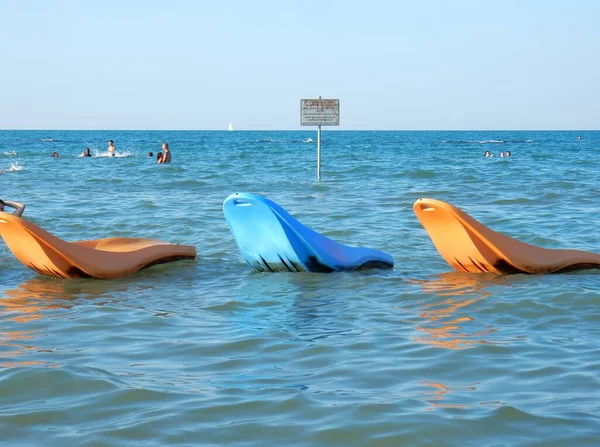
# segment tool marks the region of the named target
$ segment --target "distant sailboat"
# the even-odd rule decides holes
[[[229,131],[233,131],[232,122],[230,122],[229,125],[228,129]]]

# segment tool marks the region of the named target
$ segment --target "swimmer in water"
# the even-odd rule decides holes
[[[53,152],[51,156],[55,158],[59,157],[59,153],[57,152]]]
[[[171,154],[168,143],[163,143],[162,148],[163,154],[160,162],[158,163],[170,163],[171,161]]]
[[[92,157],[91,152],[89,148],[85,148],[83,152],[81,153],[80,157]]]
[[[116,148],[114,145],[114,144],[113,140],[109,140],[108,143],[107,151],[110,156],[115,156]]]

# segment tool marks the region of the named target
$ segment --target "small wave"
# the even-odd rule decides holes
[[[107,151],[102,152],[95,149],[94,152],[94,157],[101,157],[120,158],[129,157],[133,155],[132,153],[128,151],[120,152],[115,152],[114,155],[110,153]]]
[[[446,144],[468,145],[477,144],[497,144],[506,142],[503,140],[495,140],[491,139],[489,140],[442,140],[441,143]]]
[[[40,141],[45,142],[52,142],[55,140],[51,138],[45,138]]]
[[[422,169],[416,169],[418,170],[409,171],[405,174],[408,178],[417,179],[427,179],[434,178],[437,174],[433,171],[426,170]]]
[[[4,155],[9,156],[16,156],[17,154],[17,152],[15,151],[8,151],[4,152]]]
[[[490,139],[488,140],[441,140],[442,145],[443,144],[470,145],[471,144],[514,144],[531,143],[534,141],[529,139],[527,140],[498,140]]]
[[[18,163],[20,162],[16,161],[12,163],[11,164],[9,168],[4,170],[2,169],[0,169],[0,173],[16,172],[19,171],[23,170],[23,167]]]
[[[311,143],[315,141],[311,138],[309,138],[305,140],[302,141],[305,143]]]
[[[511,205],[526,204],[530,204],[535,203],[535,200],[530,199],[526,198],[512,198],[508,199],[497,199],[492,201],[491,204],[496,205]]]

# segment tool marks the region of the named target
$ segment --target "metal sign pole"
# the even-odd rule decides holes
[[[317,126],[317,181],[321,181],[321,126],[339,126],[339,99],[323,99],[320,95],[318,99],[302,99],[300,106],[300,124],[303,126]]]
[[[317,137],[317,181],[321,181],[321,125],[318,126]]]

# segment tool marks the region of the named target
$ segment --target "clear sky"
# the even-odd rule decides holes
[[[300,98],[340,98],[340,129],[600,129],[600,0],[423,0],[405,1],[359,0],[272,0],[169,0],[101,0],[0,0],[0,129],[226,129],[231,120],[235,129],[299,129]]]

